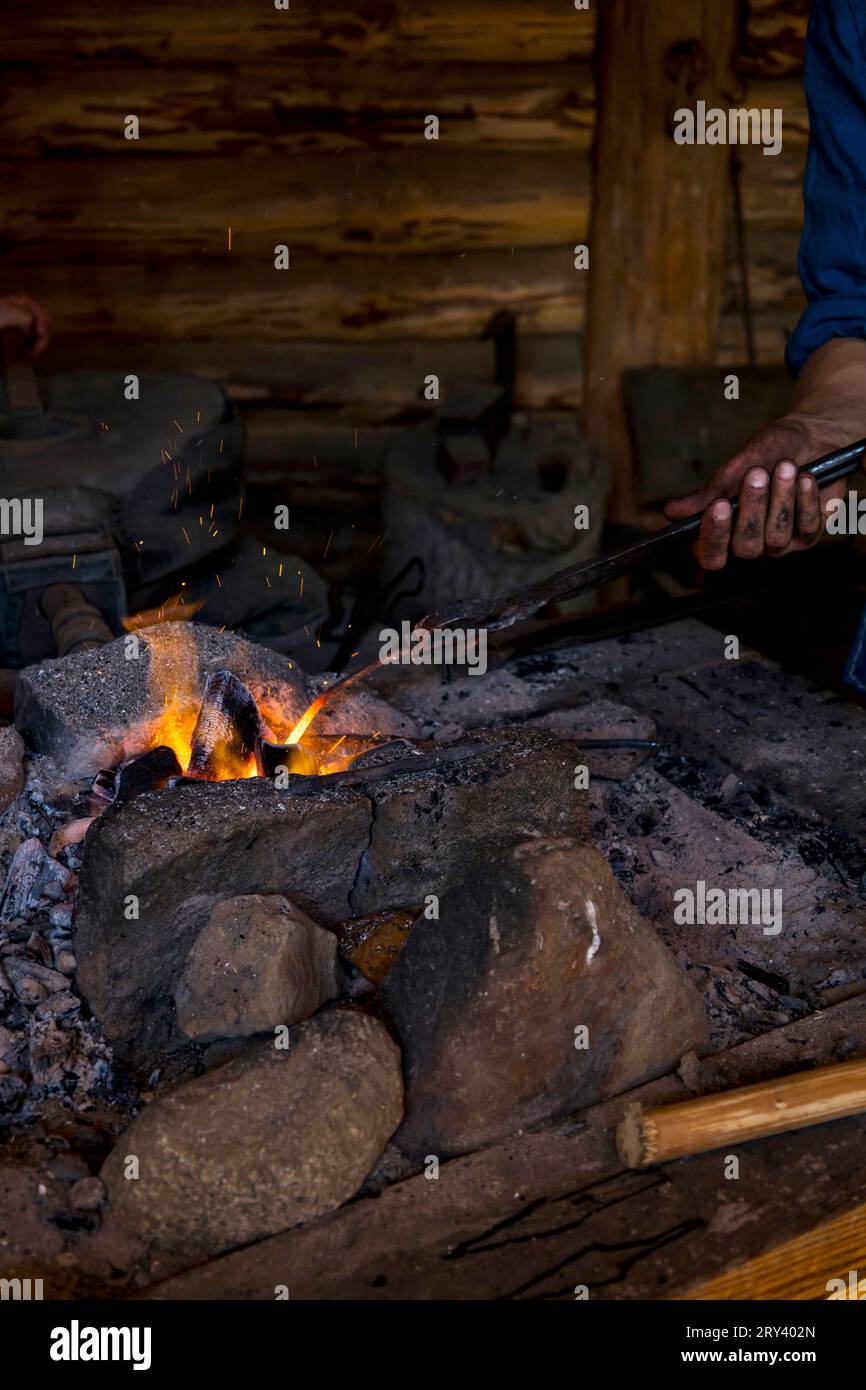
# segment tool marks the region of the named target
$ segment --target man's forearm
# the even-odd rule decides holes
[[[791,417],[808,417],[810,421],[822,422],[838,428],[851,439],[866,436],[866,340],[849,338],[835,338],[822,345],[807,360],[797,381]]]

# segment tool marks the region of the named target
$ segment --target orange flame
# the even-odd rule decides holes
[[[147,638],[150,656],[148,683],[151,709],[160,706],[149,730],[150,746],[166,745],[173,750],[181,767],[185,772],[190,759],[193,730],[197,721],[201,700],[197,646],[189,628],[181,623],[160,627]]]

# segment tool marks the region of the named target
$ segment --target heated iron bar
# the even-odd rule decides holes
[[[472,628],[493,632],[527,620],[549,603],[571,598],[610,582],[679,543],[699,530],[703,516],[702,512],[667,526],[636,542],[631,542],[607,554],[562,570],[544,582],[488,599],[463,601],[444,611],[429,614],[414,625],[414,632],[449,628]],[[825,487],[857,471],[866,450],[866,437],[802,466],[798,472],[811,475],[821,487]],[[338,698],[359,680],[390,663],[377,659],[352,672],[345,673],[321,692],[291,734],[289,743],[298,743],[320,708]],[[733,514],[738,510],[738,498],[729,500]]]

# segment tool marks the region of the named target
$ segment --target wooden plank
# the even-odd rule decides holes
[[[770,110],[781,109],[783,113],[783,147],[788,148],[805,145],[808,140],[809,120],[802,75],[782,76],[772,76],[759,74],[747,80],[742,98],[738,97],[735,105]],[[770,162],[774,157],[766,157],[765,162]]]
[[[478,335],[496,308],[508,308],[518,315],[521,334],[580,331],[584,315],[584,281],[574,275],[571,248],[481,252],[393,259],[343,258],[331,261],[301,252],[288,272],[275,271],[272,262],[234,255],[189,262],[154,261],[135,266],[68,262],[23,267],[7,259],[3,284],[35,294],[50,307],[56,323],[82,334],[133,333],[169,339],[258,337],[265,342],[299,338],[336,339],[451,338]]]
[[[174,0],[141,0],[136,5],[97,9],[87,0],[66,0],[61,9],[51,0],[30,0],[26,23],[10,23],[4,30],[3,51],[6,62],[69,63],[118,60],[148,64],[210,64],[235,61],[240,37],[247,61],[279,62],[303,55],[403,61],[462,61],[472,57],[489,61],[551,63],[592,56],[596,6],[582,12],[559,0],[462,0],[445,17],[435,0],[361,1],[311,0],[282,13],[254,0],[193,0],[179,7]],[[748,0],[739,65],[745,72],[777,75],[801,72],[809,0]]]
[[[851,1296],[829,1292],[830,1281],[841,1279],[846,1286],[850,1285],[849,1273],[853,1270],[861,1276],[866,1267],[866,1204],[860,1204],[791,1239],[775,1246],[765,1253],[709,1280],[703,1281],[677,1297],[689,1300],[809,1300]],[[862,1299],[866,1294],[865,1290],[854,1295]]]
[[[595,119],[593,67],[587,59],[563,64],[478,63],[402,64],[399,87],[393,83],[393,64],[376,60],[364,65],[361,80],[354,62],[342,60],[313,64],[296,60],[254,72],[245,67],[186,68],[179,70],[101,62],[98,86],[87,68],[0,69],[0,119],[4,131],[3,154],[8,160],[57,155],[111,155],[129,151],[122,132],[125,114],[135,113],[140,121],[142,153],[161,154],[251,155],[288,151],[305,154],[371,146],[417,148],[426,115],[434,111],[440,118],[440,138],[450,146],[468,144],[484,150],[532,148],[588,153]],[[741,104],[782,110],[785,145],[806,143],[808,115],[801,78],[758,78],[749,82]]]
[[[394,88],[392,64],[377,61],[364,66],[362,83],[354,66],[343,61],[315,66],[297,61],[255,73],[235,67],[166,69],[103,63],[96,90],[89,70],[0,68],[0,113],[4,134],[3,156],[11,160],[63,154],[76,157],[126,152],[122,121],[129,112],[139,116],[142,149],[149,154],[267,154],[280,150],[307,153],[371,146],[416,148],[426,115],[435,107],[443,142],[486,149],[519,149],[525,146],[588,153],[595,120],[593,68],[587,59],[565,64],[534,65],[511,63],[406,64],[401,67],[399,89]],[[782,110],[785,145],[803,145],[808,138],[808,113],[801,77],[767,78],[760,76],[748,83],[740,104]]]
[[[594,6],[584,12],[558,0],[462,0],[445,14],[434,0],[309,0],[278,12],[268,0],[191,0],[180,6],[173,0],[141,0],[133,6],[96,7],[87,0],[65,0],[60,10],[53,0],[30,0],[25,23],[11,23],[4,28],[3,53],[6,61],[60,63],[103,59],[159,64],[233,62],[241,46],[246,61],[280,62],[293,57],[330,57],[344,54],[358,61],[376,57],[395,61],[460,61],[472,57],[498,61],[554,62],[592,55],[595,23]]]
[[[300,338],[371,340],[417,337],[429,339],[478,335],[494,309],[509,308],[518,316],[520,334],[580,332],[585,318],[586,278],[575,275],[570,246],[400,258],[326,259],[300,252],[285,279],[267,263],[239,255],[185,262],[154,261],[132,266],[65,260],[34,266],[6,257],[3,280],[10,290],[34,292],[50,307],[58,326],[80,333],[132,333],[165,338],[248,338],[253,330],[264,342]],[[791,331],[805,301],[796,268],[799,228],[758,224],[748,229],[750,295],[756,317]],[[729,255],[723,290],[721,342],[742,341],[741,286],[738,268]]]
[[[740,146],[738,151],[742,166],[741,182],[744,215],[749,225],[801,227],[803,216],[802,188],[806,156],[806,142],[785,141],[778,156],[765,156],[759,146]]]
[[[759,72],[766,76],[801,73],[803,68],[806,31],[811,0],[748,0],[743,40],[738,57],[738,69],[747,73]]]
[[[359,420],[387,420],[408,409],[418,409],[425,375],[438,373],[444,389],[468,375],[492,379],[492,347],[490,341],[451,339],[348,344],[305,341],[265,343],[256,335],[246,339],[169,341],[130,334],[105,337],[70,332],[59,335],[39,362],[45,373],[90,368],[142,372],[150,370],[191,372],[223,383],[237,401],[272,402],[304,408],[353,408]],[[521,338],[518,343],[517,405],[522,408],[575,409],[581,400],[581,339],[576,333]]]
[[[359,67],[353,59],[302,61],[294,58],[277,67],[146,67],[102,61],[96,85],[90,68],[0,69],[0,120],[4,132],[3,155],[10,160],[57,155],[93,156],[129,153],[123,125],[125,115],[135,113],[140,121],[140,151],[149,155],[244,155],[289,152],[305,155],[348,148],[409,146],[417,152],[427,113],[439,116],[441,141],[451,147],[468,144],[484,150],[536,148],[540,151],[589,152],[594,116],[593,67],[588,60],[546,65],[507,62],[401,64],[399,83],[395,83],[393,61],[376,59]]]
[[[599,106],[591,235],[592,255],[586,336],[587,367],[585,428],[610,463],[612,483],[610,505],[615,515],[628,513],[634,499],[630,449],[620,387],[620,372],[632,366],[694,364],[713,360],[723,280],[725,213],[729,195],[729,150],[726,146],[677,145],[672,137],[673,114],[692,94],[696,44],[707,73],[699,94],[710,106],[723,103],[733,81],[729,66],[734,44],[734,7],[690,0],[659,0],[651,6],[637,6],[630,0],[608,0],[602,11],[599,60]],[[671,57],[681,53],[679,66]]]
[[[142,257],[227,256],[229,226],[235,254],[256,255],[273,265],[273,245],[284,242],[296,253],[306,246],[319,254],[396,255],[509,246],[569,245],[586,234],[589,202],[588,162],[568,156],[489,153],[480,172],[477,154],[421,139],[417,151],[354,151],[296,160],[270,156],[254,160],[143,157],[133,146],[124,156],[77,160],[1,161],[0,176],[5,192],[3,243],[6,249],[30,247],[35,261],[45,258],[47,244],[56,259],[64,248],[86,249],[93,257],[132,261]]]

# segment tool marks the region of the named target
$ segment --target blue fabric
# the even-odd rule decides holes
[[[849,654],[843,678],[846,683],[856,689],[862,694],[866,695],[866,610],[861,617],[854,643]]]
[[[866,0],[813,0],[805,56],[805,90],[810,114],[810,137],[804,185],[804,226],[799,252],[798,265],[808,304],[787,346],[786,357],[790,369],[796,374],[813,351],[833,337],[866,338]]]
[[[805,55],[805,87],[810,119],[810,137],[804,184],[804,225],[797,263],[808,303],[786,348],[786,361],[796,375],[812,352],[833,337],[866,338],[866,0],[813,0]],[[845,669],[844,681],[866,695],[866,615],[864,611]]]

